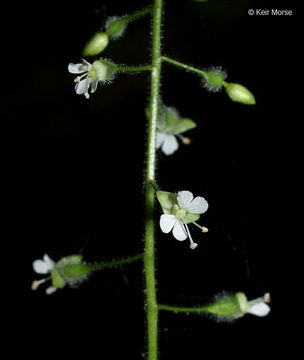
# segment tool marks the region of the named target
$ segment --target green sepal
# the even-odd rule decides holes
[[[109,17],[106,23],[106,31],[111,38],[113,39],[117,39],[122,36],[126,29],[128,23],[128,19],[123,17],[121,18],[114,16],[114,17]]]
[[[187,224],[188,223],[189,223],[193,221],[196,221],[200,218],[200,214],[194,214],[187,212],[185,220]]]
[[[101,59],[93,62],[92,67],[93,68],[89,71],[88,76],[93,77],[97,77],[99,81],[104,82],[111,80],[114,76],[117,71],[117,65],[109,60]]]
[[[188,118],[181,118],[178,112],[175,108],[166,106],[161,103],[159,108],[158,123],[158,129],[159,131],[174,135],[180,134],[196,127],[198,125],[194,121]],[[146,107],[145,112],[146,115],[149,119],[150,110]]]
[[[174,135],[182,133],[187,131],[196,127],[197,125],[194,121],[188,118],[180,118],[173,127],[170,133]]]
[[[73,263],[74,264],[78,264],[82,263],[83,257],[83,255],[79,254],[74,254],[62,258],[56,263],[56,267],[60,268],[61,267],[67,264]]]
[[[63,258],[59,260],[56,264],[55,268],[58,273],[57,275],[60,275],[63,280],[63,284],[67,284],[71,286],[77,285],[87,278],[92,269],[93,268],[89,265],[82,263],[83,255],[79,254],[75,254]]]
[[[51,270],[51,276],[52,284],[55,288],[60,289],[64,287],[66,283],[64,279],[61,275],[58,269],[56,267]]]
[[[246,312],[248,308],[248,304],[247,299],[244,293],[240,292],[234,294],[224,294],[216,297],[215,301],[211,304],[205,307],[204,306],[204,311],[215,316],[220,320],[233,320],[242,317]]]
[[[176,109],[171,107],[167,107],[163,105],[161,106],[161,110],[163,113],[165,125],[169,127],[169,128],[174,126],[178,121],[179,119],[179,115]]]
[[[207,77],[205,80],[208,85],[215,88],[220,87],[225,79],[225,75],[222,71],[216,70],[212,70],[214,71],[205,71],[205,76]]]
[[[244,314],[248,312],[249,306],[249,304],[246,295],[242,292],[237,292],[236,294],[235,292],[235,297],[238,303],[239,308],[241,312],[242,313]]]
[[[161,206],[164,213],[167,214],[172,214],[174,205],[177,204],[177,194],[172,193],[163,191],[156,191],[157,198]]]
[[[63,275],[66,279],[67,281],[76,280],[81,280],[87,276],[91,270],[91,268],[89,265],[83,264],[66,264],[61,270]]]
[[[88,42],[85,46],[83,50],[83,56],[85,57],[90,56],[94,56],[100,54],[107,46],[109,42],[109,38],[108,34],[103,32],[99,32],[94,35]]]
[[[227,93],[231,100],[237,102],[242,103],[248,105],[254,105],[256,102],[254,96],[248,89],[243,86],[239,84],[233,83],[229,83],[223,82],[223,84]]]

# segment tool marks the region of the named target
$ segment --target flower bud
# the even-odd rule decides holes
[[[252,105],[256,104],[254,96],[248,89],[243,86],[239,84],[233,83],[229,83],[223,82],[223,84],[227,93],[231,100],[237,102],[242,103],[248,105]]]
[[[208,306],[204,307],[204,311],[214,317],[219,321],[232,321],[238,318],[243,316],[243,313],[240,308],[245,309],[247,305],[246,304],[247,300],[243,293],[230,294],[224,293],[215,297],[215,301]]]
[[[262,297],[249,301],[247,299],[246,295],[242,292],[238,292],[234,294],[224,293],[215,297],[215,301],[207,306],[203,307],[203,311],[208,314],[214,317],[219,321],[232,321],[241,317],[248,313],[256,316],[263,317],[269,314],[270,308],[268,304],[270,301],[270,296],[268,292]]]
[[[92,67],[92,69],[88,72],[88,76],[93,77],[91,78],[97,77],[98,81],[105,82],[111,80],[114,76],[117,71],[117,65],[109,60],[101,59],[93,62]]]
[[[100,33],[96,33],[88,42],[85,46],[83,50],[83,56],[93,56],[97,55],[103,51],[107,46],[109,42],[109,37],[107,33],[101,32]]]
[[[116,39],[120,38],[124,33],[126,29],[128,22],[127,18],[114,16],[108,18],[105,27],[106,27],[106,31],[110,38],[115,40]]]

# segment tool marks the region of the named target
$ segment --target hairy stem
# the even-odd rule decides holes
[[[162,60],[175,66],[183,69],[190,72],[194,73],[203,77],[207,80],[208,80],[208,77],[205,71],[183,63],[172,59],[164,56],[163,55]]]
[[[114,267],[130,263],[143,259],[143,254],[139,254],[132,256],[116,260],[113,260],[108,262],[104,262],[92,264],[89,264],[87,265],[89,269],[96,270],[101,269]]]
[[[148,14],[152,12],[153,11],[153,7],[151,6],[152,7],[148,7],[142,10],[140,10],[125,16],[124,19],[127,19],[128,21],[132,21],[137,19],[138,18]]]
[[[152,67],[151,65],[137,66],[127,66],[119,65],[118,67],[117,65],[117,70],[121,72],[136,72],[147,71],[151,71]]]
[[[159,310],[171,311],[172,312],[179,313],[177,312],[188,313],[197,313],[206,312],[208,308],[209,307],[203,306],[205,307],[181,307],[169,305],[161,304],[158,305]]]
[[[157,344],[158,336],[158,309],[156,292],[155,269],[155,250],[154,227],[154,217],[155,195],[154,188],[156,160],[156,144],[157,122],[160,90],[161,60],[161,32],[162,10],[162,0],[154,0],[152,31],[153,36],[152,43],[152,65],[151,78],[150,101],[147,158],[145,200],[145,240],[144,263],[145,271],[147,318],[147,334],[148,342],[147,346],[148,354],[148,360],[157,360],[158,352]]]

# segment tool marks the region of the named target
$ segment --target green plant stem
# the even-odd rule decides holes
[[[129,21],[132,21],[138,19],[138,18],[148,14],[152,12],[153,11],[153,7],[152,6],[135,12],[125,16],[123,18]]]
[[[158,309],[156,292],[155,269],[155,250],[154,227],[154,217],[155,195],[154,189],[156,160],[156,145],[157,123],[160,91],[161,59],[161,33],[162,11],[162,0],[154,0],[152,31],[153,36],[152,41],[152,64],[150,94],[150,105],[149,118],[146,175],[145,204],[145,246],[144,257],[146,296],[147,328],[147,340],[148,360],[157,360],[158,352],[157,342],[158,340]]]
[[[115,267],[121,265],[127,264],[130,263],[143,259],[143,254],[139,254],[132,256],[117,260],[113,260],[113,261],[97,263],[93,264],[89,264],[87,265],[89,269],[96,270],[107,268]]]
[[[163,55],[162,60],[175,66],[181,68],[185,70],[196,74],[201,76],[205,78],[205,80],[208,80],[208,77],[205,71],[183,63],[172,59],[164,56]]]
[[[181,307],[169,305],[161,304],[158,305],[159,310],[171,311],[172,312],[179,313],[177,312],[190,313],[197,313],[206,312],[208,308],[209,307],[203,306],[205,307]]]
[[[151,71],[152,67],[151,65],[137,66],[127,66],[119,65],[118,67],[117,65],[117,70],[121,72],[136,72],[147,71]]]

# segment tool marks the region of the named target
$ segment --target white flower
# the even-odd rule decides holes
[[[55,262],[46,254],[44,254],[43,259],[38,259],[33,262],[33,268],[36,273],[41,274],[50,274],[52,270],[55,266]],[[43,279],[33,281],[32,286],[31,285],[32,290],[36,290],[39,286],[41,284],[51,279],[51,276],[49,276]],[[57,289],[53,286],[51,286],[46,289],[46,294],[52,294]]]
[[[264,296],[250,301],[248,301],[249,308],[248,308],[247,312],[256,316],[262,317],[266,316],[270,312],[270,308],[268,304],[269,302],[270,304],[270,294],[268,293],[267,292]]]
[[[196,127],[196,123],[188,118],[182,118],[174,107],[169,107],[162,104],[160,106],[158,119],[157,126],[157,134],[156,145],[157,149],[161,148],[165,155],[171,155],[179,148],[179,144],[176,138],[179,138],[183,143],[187,145],[191,143],[190,139],[180,134]]]
[[[88,73],[92,70],[92,66],[90,63],[83,59],[82,62],[83,63],[79,63],[75,64],[71,63],[68,66],[68,71],[71,73],[75,74],[79,74],[80,75],[76,77],[74,81],[76,82],[75,89],[76,93],[80,95],[84,94],[87,99],[89,98],[89,89],[91,86],[91,93],[94,93],[96,91],[98,84],[98,77],[97,77],[95,72],[92,72],[96,75],[91,77],[92,73]]]
[[[157,134],[156,145],[157,149],[161,148],[165,155],[170,155],[174,153],[179,147],[178,141],[176,139],[175,135],[170,134],[158,131]]]
[[[173,229],[173,235],[176,239],[180,241],[184,241],[188,236],[190,241],[190,248],[195,249],[198,244],[194,242],[191,236],[187,223],[191,222],[198,227],[204,232],[208,232],[208,228],[202,227],[194,221],[192,219],[194,214],[202,214],[206,212],[208,208],[208,204],[206,200],[202,197],[197,197],[193,198],[193,194],[189,191],[179,191],[177,198],[177,204],[174,204],[172,214],[165,214],[161,215],[160,220],[160,228],[164,233],[168,233]]]

